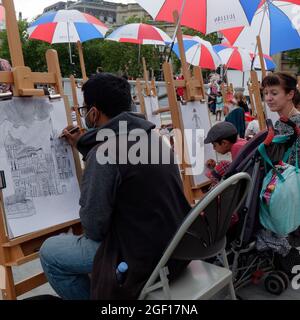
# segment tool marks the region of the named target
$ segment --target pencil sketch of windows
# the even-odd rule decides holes
[[[7,183],[7,188],[3,190],[4,208],[9,230],[11,230],[10,238],[46,228],[53,225],[77,219],[79,210],[78,202],[80,193],[76,173],[72,150],[66,142],[58,137],[67,122],[63,101],[50,102],[43,98],[12,98],[14,99],[0,102],[0,167],[4,171]]]
[[[5,140],[4,145],[6,151],[7,159],[9,163],[15,191],[15,195],[5,198],[6,210],[9,218],[17,218],[34,215],[35,211],[34,205],[30,199],[36,197],[43,197],[59,195],[67,192],[67,188],[63,181],[72,177],[73,175],[70,161],[68,157],[68,151],[65,142],[59,141],[58,136],[53,129],[49,138],[51,149],[50,153],[45,152],[42,147],[35,148],[31,146],[27,146],[19,139],[14,138],[9,132]],[[50,127],[52,127],[51,122],[50,118]]]

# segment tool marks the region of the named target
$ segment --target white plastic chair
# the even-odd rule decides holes
[[[141,292],[139,299],[156,300],[166,299],[169,300],[195,300],[210,299],[228,285],[231,298],[236,300],[232,279],[232,274],[229,267],[225,250],[226,242],[226,234],[230,225],[232,214],[237,211],[245,198],[251,183],[251,177],[246,173],[239,173],[222,182],[209,192],[190,212],[168,246],[159,262]],[[174,260],[192,260],[186,269],[174,281],[169,281],[168,276],[169,273],[168,262]],[[224,267],[218,266],[201,260],[206,259],[219,255],[221,255]]]

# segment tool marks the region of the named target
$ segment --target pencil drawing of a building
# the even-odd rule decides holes
[[[6,212],[9,218],[18,218],[28,216],[35,214],[35,210],[32,198],[53,196],[57,196],[67,192],[67,185],[66,181],[73,176],[71,165],[66,144],[58,138],[51,125],[51,119],[50,122],[51,132],[49,137],[50,141],[50,150],[44,150],[43,147],[34,147],[24,144],[20,139],[13,137],[9,132],[5,140],[4,145],[8,162],[10,166],[15,194],[5,198]]]

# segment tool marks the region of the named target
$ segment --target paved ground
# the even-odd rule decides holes
[[[237,294],[244,300],[300,300],[300,290],[295,290],[290,287],[282,294],[279,296],[275,296],[265,291],[263,281],[257,285],[250,285],[242,289],[238,290]],[[35,261],[28,263],[27,264],[14,269],[14,273],[15,281],[17,282],[23,279],[40,271],[41,267],[39,261],[35,259]],[[37,295],[50,294],[55,295],[55,293],[52,289],[48,283],[44,285],[35,289],[30,292],[19,297],[19,299],[22,299]],[[224,295],[222,295],[217,298],[224,298]]]

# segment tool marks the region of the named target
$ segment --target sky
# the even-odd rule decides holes
[[[44,8],[55,3],[59,1],[60,0],[14,0],[15,7],[18,17],[18,12],[22,12],[22,14],[23,18],[28,19],[29,21],[31,20],[38,15],[42,13]],[[119,3],[133,3],[136,1],[132,0],[110,0],[108,1]]]

